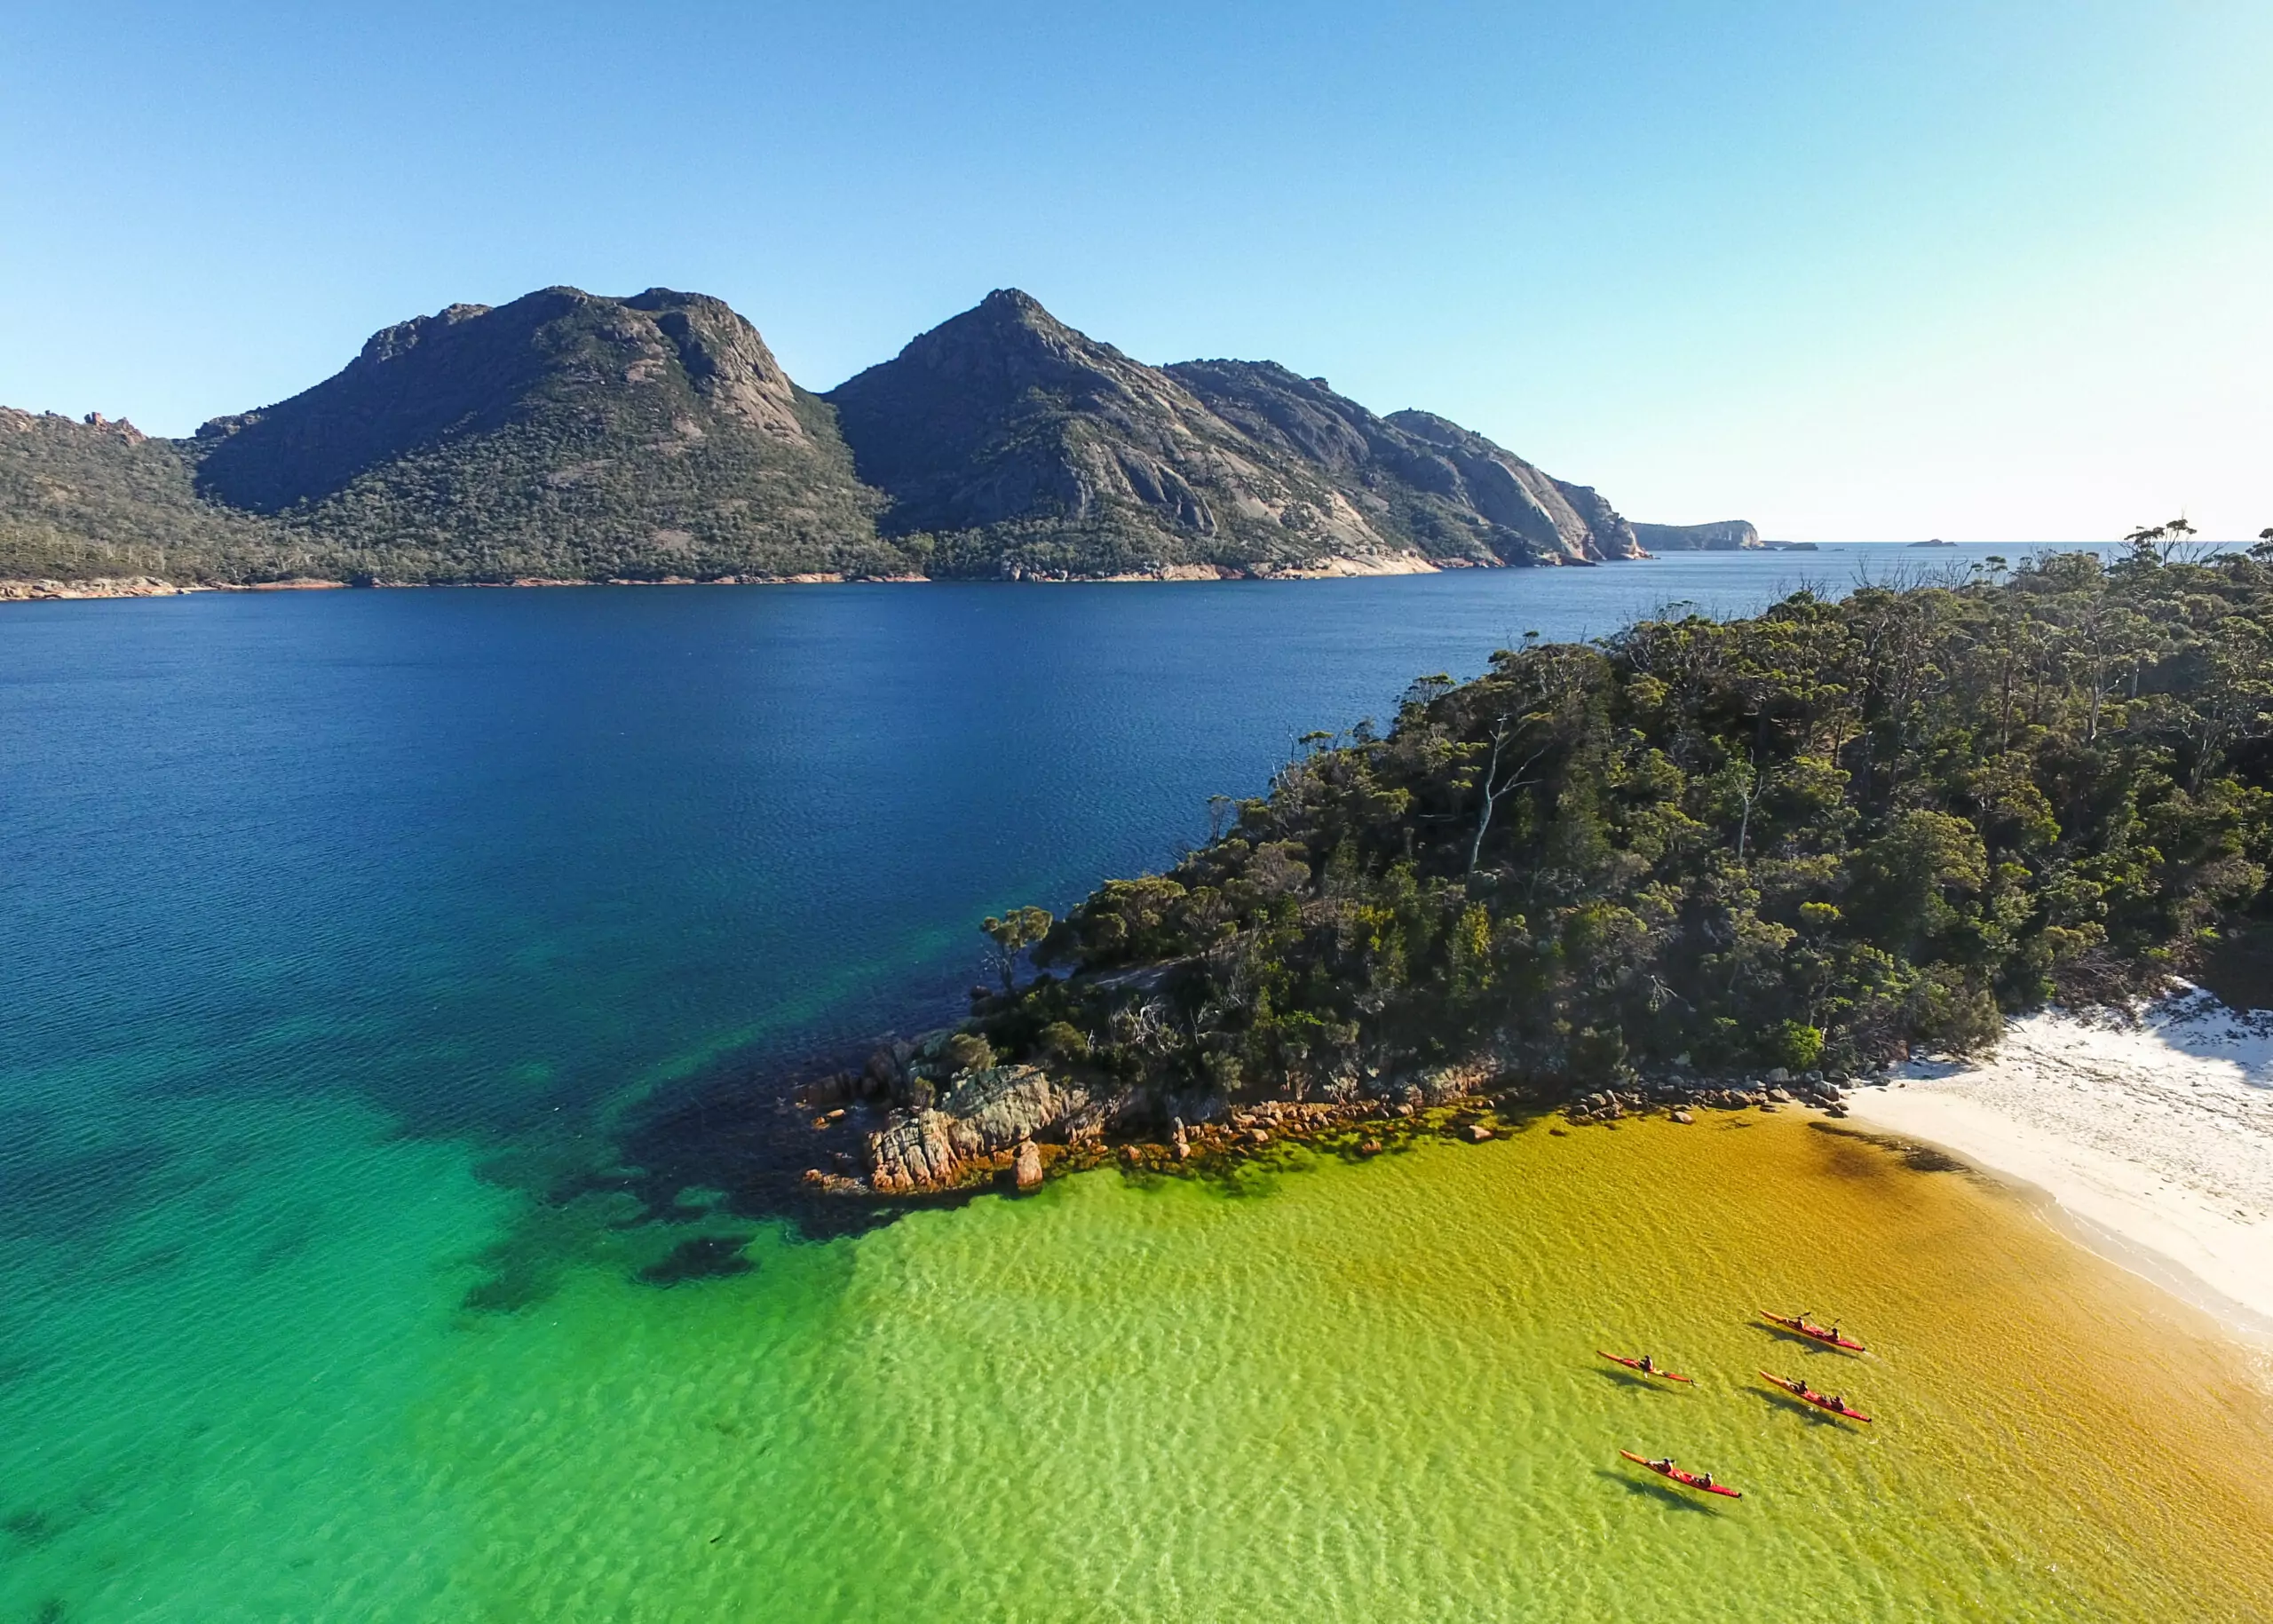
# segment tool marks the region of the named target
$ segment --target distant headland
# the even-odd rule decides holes
[[[275,405],[213,419],[185,440],[145,436],[128,422],[0,408],[0,598],[114,596],[265,584],[533,584],[853,580],[1292,578],[1596,562],[1646,557],[1651,550],[1762,546],[1750,523],[1635,527],[1593,488],[1556,479],[1480,434],[1422,410],[1380,415],[1276,363],[1212,360],[1152,368],[1065,325],[1022,291],[1002,289],[824,395],[796,384],[748,321],[717,297],[657,289],[621,299],[556,286],[495,307],[461,304],[382,329],[334,376]]]

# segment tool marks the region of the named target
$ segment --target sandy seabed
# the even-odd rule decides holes
[[[2245,1330],[2273,1334],[2273,1010],[2237,1011],[2190,986],[2125,1016],[2050,1011],[2013,1022],[1994,1057],[1982,1063],[1918,1062],[1849,1097],[1849,1112],[1857,1123],[1936,1145],[1985,1169],[2040,1187],[2069,1215],[2089,1244]]]

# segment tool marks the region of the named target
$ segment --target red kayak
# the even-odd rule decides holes
[[[1812,1406],[1856,1422],[1870,1422],[1872,1417],[1845,1406],[1830,1397],[1812,1390],[1804,1382],[1776,1375],[1763,1370],[1759,1373],[1764,1379],[1794,1397]]]
[[[1637,1373],[1678,1382],[1691,1383],[1693,1379],[1687,1375],[1673,1373],[1653,1366],[1646,1367],[1639,1360],[1597,1350],[1600,1356]]]
[[[1804,1317],[1787,1317],[1760,1310],[1762,1319],[1825,1344],[1856,1352],[1868,1351],[1865,1345],[1841,1335],[1835,1329],[1810,1323]]]
[[[1741,1492],[1724,1485],[1701,1481],[1699,1476],[1682,1470],[1668,1462],[1661,1465],[1622,1448],[1619,1453],[1626,1459],[1688,1487],[1731,1498],[1742,1498]]]

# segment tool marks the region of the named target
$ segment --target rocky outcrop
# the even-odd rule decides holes
[[[173,596],[184,590],[170,582],[147,576],[133,576],[119,578],[101,577],[67,581],[52,579],[24,580],[0,579],[0,601],[22,601]]]
[[[1764,546],[1756,527],[1747,521],[1735,519],[1686,526],[1635,523],[1632,527],[1642,547],[1651,551],[1755,550]]]
[[[866,1181],[856,1184],[816,1169],[808,1177],[826,1192],[900,1196],[950,1190],[1002,1167],[1005,1154],[1018,1189],[1028,1188],[1043,1176],[1040,1143],[1057,1142],[1095,1153],[1106,1139],[1164,1138],[1163,1155],[1179,1164],[1202,1153],[1266,1147],[1280,1136],[1315,1134],[1351,1120],[1373,1116],[1407,1119],[1471,1098],[1491,1088],[1496,1073],[1487,1060],[1429,1067],[1353,1086],[1332,1100],[1269,1099],[1235,1105],[1218,1095],[1176,1095],[1100,1088],[1026,1064],[988,1065],[958,1074],[942,1090],[931,1080],[961,1037],[945,1030],[877,1050],[863,1073],[841,1072],[805,1086],[796,1097],[802,1107],[825,1113],[813,1125],[823,1129],[846,1113],[838,1102],[872,1101],[885,1119],[866,1139]]]
[[[1095,1102],[1085,1089],[1054,1080],[1038,1067],[1020,1065],[987,1067],[960,1078],[937,1105],[895,1111],[867,1143],[869,1183],[877,1194],[905,1194],[950,1188],[962,1180],[970,1163],[994,1157],[1023,1143],[1085,1126]]]

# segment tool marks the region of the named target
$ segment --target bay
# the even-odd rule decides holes
[[[1127,1208],[1099,1194],[966,1209],[822,1244],[688,1190],[662,1221],[620,1176],[623,1123],[673,1095],[952,1012],[978,963],[977,918],[1018,901],[1064,907],[1103,876],[1157,867],[1206,834],[1208,796],[1257,794],[1303,733],[1388,718],[1412,677],[1470,673],[1522,635],[1592,636],[1675,601],[1722,614],[1919,564],[1885,548],[1699,556],[1628,566],[1328,582],[331,592],[10,606],[0,617],[0,1618],[863,1617],[916,1606],[938,1617],[1192,1617],[1395,1615],[1345,1545],[1327,1600],[1241,1544],[1193,1534],[1274,1492],[1239,1468],[1272,1389],[1228,1372],[1219,1458],[1182,1485],[1161,1475],[1210,1451],[1173,1418],[1116,1410],[1102,1376],[1053,1413],[1018,1378],[1026,1444],[987,1454],[978,1390],[1010,1379],[957,1312],[984,1303],[1013,1323],[1034,1292],[999,1279],[1016,1258],[1117,1255],[1164,1211],[1204,1295],[1256,1247],[1285,1248],[1382,1209],[1359,1171],[1297,1176],[1313,1217],[1242,1240],[1195,1190]],[[1200,1521],[1159,1525],[1167,1577],[1135,1581],[1119,1533],[1049,1532],[1019,1483],[1036,1450],[1096,1449]],[[836,1407],[846,1390],[921,1394],[952,1455],[911,1499],[906,1452]],[[639,1274],[701,1235],[748,1245],[750,1273],[658,1290]],[[1149,1311],[1135,1265],[1092,1321],[1060,1309],[1041,1344],[1071,1358]],[[1466,1576],[1455,1593],[1482,1616],[1574,1616],[1576,1591]],[[1334,1480],[1293,1502],[1334,1527],[1365,1513],[1356,1459],[1327,1452]],[[1478,1511],[1514,1570],[1548,1561],[1558,1526]],[[742,1533],[726,1578],[699,1565],[718,1520],[754,1494],[780,1517]],[[1895,1560],[1887,1607],[1953,1579],[1938,1547]],[[1245,1331],[1271,1346],[1326,1299],[1296,1294]],[[1445,1383],[1475,1356],[1457,1337],[1399,1380]],[[1490,1401],[1570,1423],[1528,1373]],[[2217,1351],[2185,1338],[2170,1381],[2195,1391]],[[1900,1201],[1855,1220],[1872,1246],[1900,1244]],[[1454,1281],[1475,1255],[1415,1256],[1414,1280]],[[903,1585],[859,1562],[889,1531],[907,1565]],[[910,1301],[937,1303],[943,1344],[908,1334]],[[1198,1375],[1151,1391],[1147,1408],[1213,1390]],[[1399,1586],[1432,1583],[1406,1552],[1382,1568]],[[950,1380],[957,1348],[996,1373]],[[965,1561],[981,1524],[1000,1556]]]

